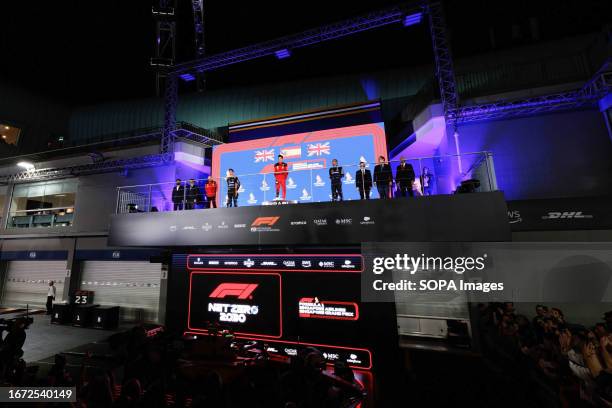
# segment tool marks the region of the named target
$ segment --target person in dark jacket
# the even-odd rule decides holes
[[[332,197],[332,201],[343,201],[342,183],[342,179],[344,175],[342,167],[339,167],[337,159],[332,159],[332,166],[329,170],[329,175],[331,182]]]
[[[172,200],[174,207],[174,211],[181,210],[183,209],[183,205],[185,197],[185,191],[180,178],[176,178],[176,184],[173,188],[172,195]]]
[[[370,198],[370,192],[372,185],[372,179],[371,172],[364,166],[366,166],[365,162],[360,162],[360,168],[356,172],[355,176],[356,186],[359,191],[361,200]]]
[[[194,209],[197,204],[201,201],[201,193],[199,187],[195,183],[195,179],[191,178],[188,185],[186,187],[185,197],[186,197],[185,209],[188,210]]]
[[[384,156],[379,156],[379,164],[376,165],[374,171],[374,183],[376,186],[379,193],[380,199],[388,199],[392,184],[393,178],[391,168],[389,164],[385,160]]]
[[[12,327],[4,338],[5,339],[0,341],[0,376],[4,377],[8,372],[9,374],[17,359],[19,358],[24,354],[22,348],[26,339],[26,334],[25,330],[27,325],[26,318],[21,317],[16,319]],[[0,330],[0,339],[2,338],[2,333]]]
[[[413,184],[415,180],[415,174],[413,166],[409,163],[406,163],[405,157],[400,157],[400,163],[396,169],[396,183],[399,193],[400,197],[406,197],[407,192],[409,197],[414,197]]]
[[[234,175],[234,169],[228,169],[228,175],[226,179],[228,189],[227,196],[227,207],[233,207],[231,206],[238,207],[237,202],[239,194],[238,191],[240,188],[240,182],[237,176]]]

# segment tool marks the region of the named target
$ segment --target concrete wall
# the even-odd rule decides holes
[[[154,204],[161,211],[170,209],[170,200],[172,187],[176,178],[186,180],[192,177],[198,179],[204,178],[209,174],[203,173],[200,169],[178,163],[172,165],[130,170],[121,173],[117,172],[98,174],[78,177],[75,207],[75,214],[74,225],[70,227],[6,229],[4,220],[0,226],[0,235],[11,236],[31,236],[35,235],[56,236],[67,236],[89,234],[103,234],[108,231],[110,215],[114,213],[116,209],[118,187],[131,186],[141,186],[139,187],[130,187],[130,191],[137,192],[141,194],[148,194],[149,188],[145,185],[156,184],[151,189]],[[12,186],[8,186],[2,214],[8,214],[10,203],[9,197]]]
[[[592,196],[612,194],[612,143],[608,134],[602,113],[594,110],[587,110],[552,114],[518,119],[513,119],[463,125],[459,127],[461,152],[471,152],[487,150],[493,152],[498,185],[509,200],[581,196]],[[454,153],[454,141],[448,140],[448,153]]]
[[[512,240],[516,242],[612,242],[612,230],[577,230],[575,231],[546,231],[514,232]],[[596,302],[592,303],[544,303],[549,307],[556,307],[561,309],[564,313],[567,321],[571,323],[580,324],[589,327],[593,326],[595,323],[603,321],[603,313],[612,310],[612,303]],[[535,316],[535,307],[537,303],[528,302],[514,304],[517,312],[531,318]]]
[[[568,323],[577,324],[590,328],[599,322],[604,322],[603,314],[608,311],[612,311],[612,303],[543,303],[550,308],[555,307],[560,309],[563,311],[565,318]],[[515,303],[516,313],[524,315],[531,319],[536,316],[535,309],[536,303],[526,303]]]

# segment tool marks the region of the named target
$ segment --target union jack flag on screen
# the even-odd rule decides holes
[[[274,161],[274,151],[275,150],[272,149],[268,150],[259,150],[255,152],[255,158],[254,162],[257,163],[261,162]]]
[[[308,144],[307,151],[307,156],[309,157],[314,156],[329,155],[330,153],[330,145],[329,141],[324,143]]]

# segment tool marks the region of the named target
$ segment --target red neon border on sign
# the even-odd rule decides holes
[[[189,282],[188,316],[187,323],[188,330],[198,331],[206,334],[207,330],[198,328],[191,327],[190,319],[192,299],[192,278],[194,274],[225,275],[260,275],[277,276],[279,280],[279,323],[280,333],[277,335],[270,335],[254,333],[236,332],[234,333],[238,335],[256,336],[266,338],[281,338],[283,333],[282,299],[282,276],[277,273],[253,272],[246,272],[232,273],[230,274],[222,272],[201,272],[195,271],[190,273]]]
[[[369,366],[367,367],[349,365],[349,367],[357,369],[366,370],[372,370],[372,354],[369,349],[350,347],[333,345],[303,342],[299,342],[286,340],[271,340],[258,338],[250,336],[244,336],[240,335],[235,337],[250,340],[256,340],[277,343],[283,343],[299,345],[306,346],[323,347],[336,348],[351,351],[362,351],[367,353],[369,357]],[[183,335],[188,334],[197,335],[206,334],[206,331],[200,332],[188,331],[184,331]]]
[[[266,268],[265,271],[275,272],[298,273],[322,272],[333,273],[362,273],[364,270],[364,257],[360,254],[278,254],[222,254],[218,255],[204,254],[188,254],[186,261],[186,269],[192,271],[214,271],[218,272],[233,271],[248,271],[248,269],[228,268],[219,269],[218,267],[203,268],[189,267],[189,258],[194,257],[208,258],[231,257],[239,258],[268,257],[357,257],[361,258],[361,268],[353,270],[333,269],[320,269],[298,270],[293,270]]]

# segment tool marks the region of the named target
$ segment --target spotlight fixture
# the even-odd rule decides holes
[[[406,27],[420,23],[422,19],[423,14],[421,13],[416,13],[414,14],[408,15],[404,17],[403,24]]]
[[[194,81],[196,78],[193,74],[189,73],[187,73],[179,75],[180,78],[186,82]]]
[[[287,58],[291,56],[291,52],[287,49],[280,49],[282,50],[275,51],[275,54],[278,59],[283,59]]]
[[[6,130],[9,130],[11,128],[8,126],[4,126],[5,131]]]
[[[29,171],[34,169],[34,164],[29,162],[23,161],[17,163],[17,166],[21,167]]]
[[[139,206],[133,203],[130,203],[126,205],[126,206],[128,213],[137,213],[139,212],[138,207]]]

